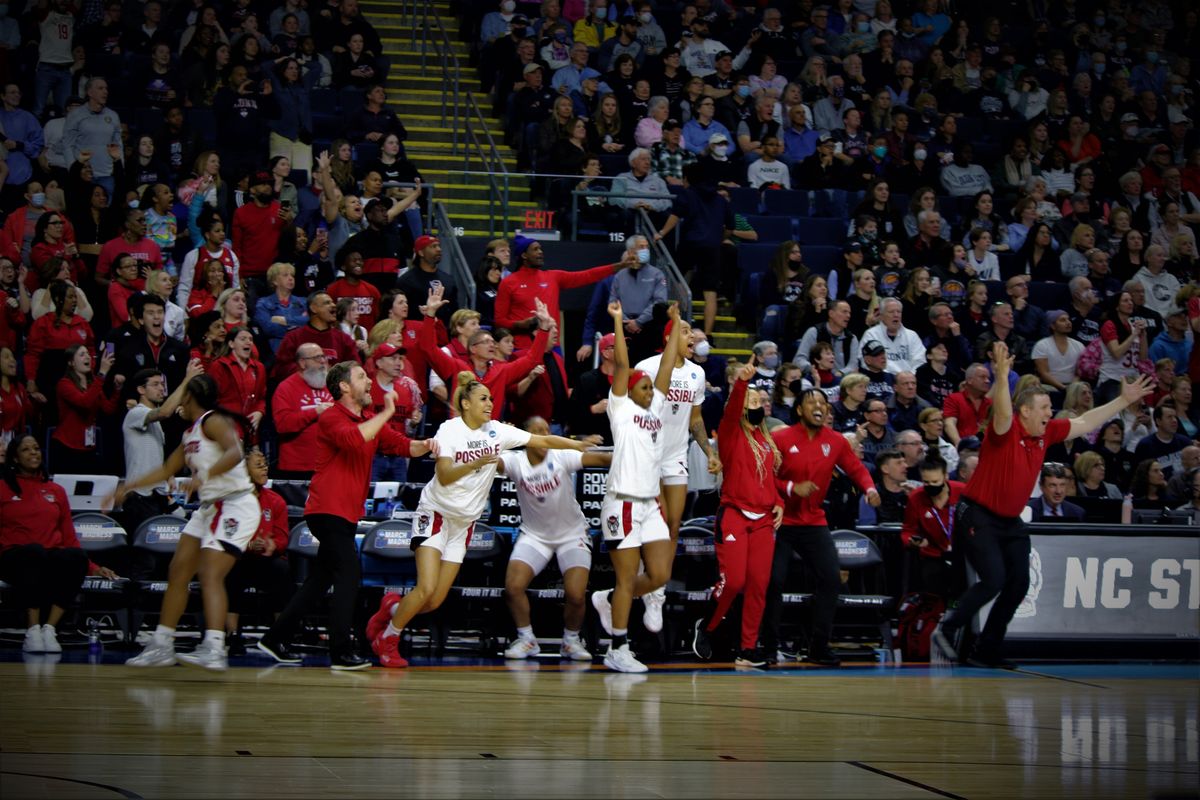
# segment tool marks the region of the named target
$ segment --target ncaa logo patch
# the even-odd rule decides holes
[[[489,437],[492,438],[496,438],[497,434],[495,430],[490,430],[489,433]]]

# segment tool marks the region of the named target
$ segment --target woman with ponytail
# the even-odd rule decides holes
[[[757,649],[758,632],[765,607],[775,545],[775,531],[781,524],[783,512],[774,484],[774,477],[781,459],[774,441],[768,433],[760,393],[748,391],[749,381],[756,375],[755,356],[739,370],[718,429],[718,444],[721,463],[725,466],[720,505],[715,520],[715,538],[720,577],[711,594],[716,604],[710,615],[695,622],[692,647],[697,656],[705,661],[713,657],[709,635],[720,625],[738,595],[744,593],[739,651],[735,663],[742,666],[762,667],[766,662]]]
[[[179,412],[190,424],[179,446],[160,468],[127,483],[114,495],[118,504],[131,490],[163,484],[187,467],[191,473],[189,492],[197,494],[201,504],[184,527],[169,568],[168,585],[163,597],[158,627],[143,652],[125,663],[137,667],[162,667],[180,662],[216,671],[226,670],[225,623],[228,606],[225,578],[259,528],[261,511],[244,459],[242,437],[251,427],[246,419],[218,407],[219,388],[211,376],[200,374],[187,382]],[[193,653],[176,656],[174,641],[175,626],[186,609],[189,582],[199,572],[206,627],[204,639]]]
[[[502,452],[525,446],[542,449],[586,451],[589,444],[552,435],[538,435],[492,419],[494,401],[490,389],[471,372],[462,370],[456,376],[452,407],[457,416],[439,426],[435,439],[435,478],[425,485],[413,517],[412,546],[416,553],[417,586],[401,599],[397,594],[384,595],[379,609],[367,625],[367,635],[382,667],[403,668],[409,664],[398,652],[401,631],[418,614],[436,610],[445,599],[459,571],[475,525],[485,510]]]

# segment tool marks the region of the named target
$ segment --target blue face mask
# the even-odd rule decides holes
[[[877,158],[882,159],[886,156],[888,152],[888,148],[884,146],[878,146],[873,148],[872,152]]]
[[[831,91],[832,96],[836,98],[840,98],[844,97],[845,91],[843,86],[837,86],[839,87],[834,87]]]
[[[567,41],[567,32],[559,30],[554,33],[554,38],[556,41],[561,43]]]
[[[1106,64],[1102,62],[1100,63],[1095,63],[1093,66],[1093,71],[1098,75],[1103,75],[1105,72]]]
[[[1152,64],[1157,64],[1159,58],[1159,54],[1155,51],[1148,51],[1145,55],[1145,59],[1147,63]]]
[[[870,22],[859,22],[857,25],[857,29],[859,33],[870,33]]]
[[[44,193],[39,192],[31,195],[30,202],[33,207],[38,208],[44,207],[46,198]]]
[[[1122,41],[1118,41],[1115,45],[1115,47],[1118,53],[1124,53],[1128,46],[1126,42]]]
[[[751,89],[747,86],[739,86],[737,89],[737,93],[739,97],[746,98],[751,95]]]
[[[640,264],[645,264],[649,263],[650,259],[650,250],[646,248],[641,248],[637,250],[637,254],[638,260]]]

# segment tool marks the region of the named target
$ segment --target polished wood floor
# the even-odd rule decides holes
[[[850,798],[1101,798],[1194,797],[1200,794],[1197,668],[1034,668],[1038,674],[876,667],[760,673],[679,665],[640,677],[546,664],[448,667],[338,674],[319,668],[235,668],[219,676],[178,667],[145,672],[114,665],[32,661],[0,664],[0,798],[69,798],[645,797]]]

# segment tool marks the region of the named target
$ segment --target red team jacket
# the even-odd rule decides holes
[[[279,437],[279,454],[278,467],[283,470],[307,472],[313,469],[313,455],[316,451],[318,435],[316,404],[321,403],[333,403],[332,397],[325,387],[314,389],[305,383],[301,374],[294,373],[278,385],[272,399],[272,411],[274,423]]]
[[[864,493],[875,486],[867,470],[856,456],[844,436],[827,428],[821,428],[815,438],[810,439],[806,428],[802,422],[774,432],[773,437],[783,460],[775,481],[780,496],[785,498],[783,524],[791,526],[824,526],[827,521],[822,505],[835,467],[839,467]],[[818,488],[805,498],[797,497],[791,490],[794,484],[812,480]]]
[[[771,513],[775,505],[780,502],[774,483],[774,455],[761,431],[753,431],[754,440],[766,448],[762,455],[766,480],[760,479],[754,453],[740,425],[748,386],[747,382],[739,379],[735,382],[718,428],[718,451],[722,465],[723,481],[720,503],[751,513]]]

